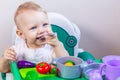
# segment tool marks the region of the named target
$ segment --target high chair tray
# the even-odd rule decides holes
[[[17,62],[11,62],[10,67],[11,65],[11,71],[13,75],[14,80],[68,80],[70,79],[65,79],[60,77],[55,74],[39,74],[36,70],[36,68],[26,68],[18,69],[17,64]],[[86,78],[82,77],[75,79],[71,79],[74,80],[88,80]],[[96,62],[100,62],[98,59]]]
[[[68,79],[64,79],[59,77],[54,74],[37,74],[36,70],[34,69],[36,68],[28,68],[18,69],[17,64],[17,62],[13,62],[9,65],[11,66],[11,71],[13,75],[14,80],[66,80]],[[73,79],[76,80],[88,80],[84,78],[76,78],[78,79]]]

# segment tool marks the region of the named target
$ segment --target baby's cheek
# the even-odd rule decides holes
[[[50,27],[48,30],[48,33],[53,33],[52,29]]]

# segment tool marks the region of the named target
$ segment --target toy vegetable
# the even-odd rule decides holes
[[[50,71],[51,67],[47,62],[41,62],[37,64],[36,67],[37,71],[42,74],[46,74]]]
[[[54,67],[56,68],[51,68],[50,73],[53,74],[58,74],[58,68]]]
[[[71,60],[67,60],[64,64],[64,66],[72,66],[76,64]]]
[[[20,60],[20,62],[19,60],[17,64],[18,68],[26,68],[35,67],[35,64],[31,62],[23,60]]]
[[[51,64],[51,68],[50,73],[53,74],[58,74],[58,69],[55,65]]]

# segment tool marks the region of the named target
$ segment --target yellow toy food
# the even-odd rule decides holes
[[[67,60],[64,64],[64,66],[74,66],[75,65],[73,61],[71,60]]]

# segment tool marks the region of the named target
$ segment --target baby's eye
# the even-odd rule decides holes
[[[29,29],[31,30],[38,28],[36,27],[38,26],[34,26]]]
[[[48,25],[48,23],[44,23],[43,26],[43,27]]]

